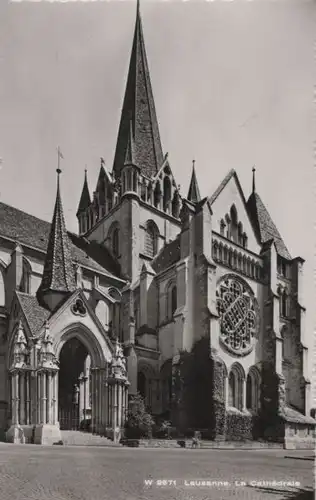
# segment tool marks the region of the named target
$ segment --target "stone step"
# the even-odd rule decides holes
[[[108,446],[114,446],[116,447],[121,445],[114,443],[109,439],[105,437],[92,434],[80,431],[61,431],[61,437],[62,441],[65,446]]]

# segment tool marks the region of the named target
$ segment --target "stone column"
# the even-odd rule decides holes
[[[17,425],[19,425],[19,395],[18,372],[14,372],[12,375],[12,397],[13,395],[12,402],[12,424]]]
[[[46,372],[42,372],[41,385],[41,423],[46,424],[46,408],[47,403],[46,386]]]
[[[96,417],[95,390],[95,385],[94,368],[90,368],[91,386],[91,431],[94,435],[95,432],[96,422]]]
[[[31,409],[30,390],[30,383],[31,373],[29,370],[26,374],[26,423],[28,426],[31,422]]]
[[[47,423],[52,424],[52,376],[51,372],[48,372],[47,375],[47,415],[46,420],[47,418]]]
[[[242,398],[242,411],[245,411],[246,409],[246,380],[245,378],[241,380]]]
[[[117,395],[118,399],[117,412],[118,419],[117,424],[117,426],[121,428],[122,420],[122,386],[120,382],[117,386]]]
[[[224,400],[225,408],[229,407],[228,406],[228,395],[229,391],[228,378],[228,374],[224,379]]]
[[[19,375],[19,387],[20,399],[19,418],[19,422],[22,426],[26,424],[25,413],[25,372],[20,372]]]

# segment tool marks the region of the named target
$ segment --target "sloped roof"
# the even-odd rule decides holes
[[[17,298],[20,304],[22,310],[25,316],[32,335],[36,335],[36,334],[44,324],[46,320],[51,316],[51,312],[39,304],[37,298],[28,294],[20,292],[16,292]]]
[[[130,130],[130,121],[132,121],[133,129],[133,137],[135,148],[135,156],[139,166],[144,174],[150,177],[158,171],[163,162],[163,156],[158,124],[145,48],[141,17],[138,3],[133,43],[126,87],[119,128],[116,149],[114,158],[113,171],[117,178],[120,174],[120,170],[123,168],[126,157],[126,152]]]
[[[41,284],[37,293],[40,294],[50,291],[66,293],[75,291],[76,287],[74,268],[72,260],[71,244],[66,229],[60,192],[60,183],[59,185],[60,170],[58,170],[57,187],[56,201],[54,211],[48,242],[44,267]]]
[[[239,184],[238,177],[237,179],[236,173],[234,169],[231,169],[225,177],[218,187],[214,192],[209,198],[209,201],[212,205],[223,190],[233,176],[236,176],[238,184]]]
[[[174,264],[180,260],[180,236],[177,236],[177,238],[168,243],[162,248],[158,254],[154,259],[151,264],[152,267],[156,273],[158,273],[166,269]]]
[[[290,254],[278,230],[272,220],[269,214],[258,193],[253,192],[250,196],[247,202],[247,208],[254,227],[260,240],[263,244],[267,242],[272,239],[274,240],[277,252],[280,256],[288,260],[292,259]]]
[[[286,421],[295,423],[310,424],[316,424],[316,422],[312,417],[304,415],[288,405],[287,405],[281,410],[280,414]]]
[[[246,201],[235,170],[231,169],[209,199],[210,203],[213,204],[219,195],[221,193],[232,177],[235,177],[239,189],[244,202],[257,237],[262,245],[273,239],[275,243],[278,254],[286,259],[291,260],[291,256],[278,230],[272,220],[266,208],[257,192],[253,191],[246,203]]]
[[[20,244],[32,247],[46,253],[51,225],[50,223],[4,203],[0,202],[0,235],[19,242]],[[73,262],[74,262],[98,272],[117,278],[123,278],[121,273],[119,264],[105,247],[95,242],[89,242],[83,238],[78,236],[73,233],[67,232],[71,243],[71,253]]]
[[[199,188],[196,176],[194,165],[193,164],[192,173],[189,189],[187,199],[192,202],[199,202],[201,201],[201,197]]]
[[[85,174],[84,183],[78,208],[77,213],[77,215],[81,212],[85,210],[90,206],[91,202],[90,194],[88,186],[87,175],[87,170],[85,170]]]

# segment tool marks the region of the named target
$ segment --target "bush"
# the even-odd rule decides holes
[[[252,415],[237,413],[233,413],[229,411],[227,413],[227,425],[226,440],[231,440],[235,441],[242,440],[253,440],[253,419]]]
[[[140,394],[138,394],[132,398],[130,402],[127,420],[125,424],[125,437],[129,439],[152,438],[152,430],[154,423],[152,416],[147,412],[145,408],[144,401]]]

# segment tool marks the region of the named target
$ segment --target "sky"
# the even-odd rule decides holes
[[[315,239],[315,187],[313,147],[315,135],[313,96],[315,79],[314,34],[316,30],[315,4],[312,0],[208,2],[171,2],[140,0],[146,48],[164,153],[168,152],[172,170],[185,196],[189,185],[192,161],[196,160],[196,170],[202,196],[210,195],[231,168],[236,169],[246,197],[250,194],[252,167],[256,165],[256,187],[293,256],[305,257],[305,303],[308,309],[306,326],[310,343],[315,323],[314,267]],[[57,145],[63,153],[61,187],[68,230],[77,231],[76,213],[86,166],[91,194],[95,190],[101,155],[111,171],[132,42],[136,10],[135,1],[83,2],[52,3],[44,2],[0,3],[0,156],[3,160],[0,172],[0,200],[46,220],[51,220],[56,192]]]

